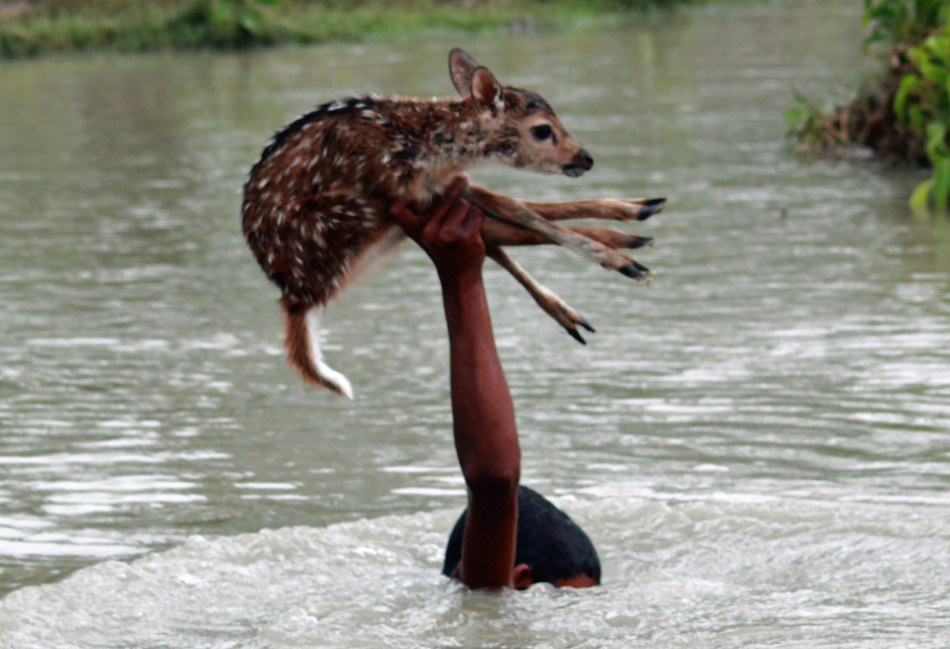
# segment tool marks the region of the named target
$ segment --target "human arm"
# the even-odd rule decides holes
[[[436,267],[441,283],[450,344],[453,423],[456,450],[469,495],[468,518],[463,539],[459,578],[471,588],[512,587],[517,523],[517,491],[520,473],[520,454],[512,400],[495,346],[481,272],[485,251],[480,232],[485,213],[457,197],[468,183],[462,179],[453,182],[443,197],[435,201],[426,218],[418,218],[401,203],[394,204],[390,212],[404,229],[428,254]]]

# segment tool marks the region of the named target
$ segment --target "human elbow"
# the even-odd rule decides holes
[[[462,467],[468,489],[474,494],[498,497],[506,497],[516,494],[520,478],[520,462],[516,459]]]

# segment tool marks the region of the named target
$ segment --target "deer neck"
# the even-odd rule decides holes
[[[437,175],[442,175],[439,171],[449,169],[453,176],[465,170],[487,161],[491,158],[490,135],[477,113],[470,99],[444,100],[435,105],[435,113],[432,127],[428,129],[420,151],[420,162]]]

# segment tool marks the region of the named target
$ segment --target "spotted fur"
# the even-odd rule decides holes
[[[458,174],[478,164],[495,163],[544,172],[572,172],[590,166],[590,158],[566,132],[545,100],[534,92],[499,85],[492,75],[459,49],[450,53],[450,72],[461,99],[411,99],[370,96],[336,100],[320,106],[283,128],[267,145],[245,182],[242,218],[246,241],[268,278],[279,287],[286,321],[288,360],[308,382],[350,395],[348,381],[323,363],[307,313],[338,295],[373,250],[390,247],[399,239],[387,208],[398,198],[420,210]],[[550,129],[550,136],[543,141],[532,135],[538,124]]]

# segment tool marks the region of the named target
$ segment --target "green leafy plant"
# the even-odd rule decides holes
[[[269,16],[265,14],[265,7],[279,4],[281,0],[195,0],[193,4],[181,14],[176,22],[181,26],[204,31],[209,42],[221,46],[237,46],[270,42],[269,35],[272,31],[267,24]]]
[[[942,24],[916,43],[907,47],[904,53],[910,64],[902,76],[894,100],[894,112],[903,124],[924,140],[927,157],[934,174],[916,189],[910,201],[913,207],[925,207],[932,202],[938,209],[946,209],[950,195],[950,146],[947,141],[950,130],[950,24],[947,20],[947,9],[945,5],[936,17]]]
[[[864,44],[865,51],[881,59],[886,68],[882,78],[869,85],[848,103],[830,110],[821,110],[802,96],[795,96],[798,106],[786,112],[786,119],[792,126],[790,132],[802,146],[826,150],[849,144],[866,146],[883,156],[901,159],[932,168],[932,175],[913,192],[910,205],[919,208],[934,207],[946,209],[950,200],[950,42],[950,0],[865,0],[864,19],[870,30]]]
[[[947,0],[865,0],[864,22],[871,28],[864,44],[866,50],[871,50],[880,45],[884,46],[885,51],[889,51],[904,44],[919,42],[945,21],[947,9]]]
[[[785,113],[785,121],[789,128],[787,135],[798,139],[800,148],[818,151],[824,151],[833,150],[846,145],[849,140],[847,132],[841,130],[837,111],[833,105],[819,105],[796,91],[794,98],[797,105]]]

